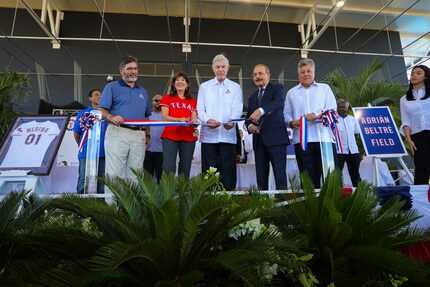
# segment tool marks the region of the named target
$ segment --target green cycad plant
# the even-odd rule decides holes
[[[263,266],[271,266],[287,261],[292,265],[302,263],[287,254],[292,250],[291,242],[286,242],[275,228],[265,228],[257,234],[249,233],[235,238],[229,237],[229,231],[234,227],[252,220],[274,216],[280,212],[272,200],[263,195],[252,193],[244,199],[217,190],[219,186],[216,174],[212,172],[187,180],[182,177],[164,176],[159,185],[148,175],[134,170],[138,183],[116,177],[104,180],[114,195],[115,203],[109,205],[99,201],[93,201],[75,196],[66,196],[52,201],[52,206],[58,211],[72,214],[82,220],[90,220],[92,225],[90,234],[94,234],[94,241],[98,241],[99,247],[92,246],[94,254],[86,260],[67,260],[38,277],[39,282],[44,286],[121,286],[263,286],[268,284],[267,278],[259,273]],[[290,274],[298,278],[304,274]],[[85,245],[80,248],[87,249]]]
[[[1,71],[0,74],[0,141],[2,140],[9,128],[16,114],[13,110],[12,105],[13,99],[19,100],[23,100],[27,97],[28,79],[27,75],[18,73],[13,71]]]
[[[45,286],[39,278],[48,271],[60,268],[69,268],[75,270],[81,270],[83,274],[92,275],[85,267],[88,260],[94,253],[95,249],[99,248],[101,243],[99,239],[101,235],[90,220],[79,218],[71,213],[64,213],[53,208],[49,199],[41,199],[34,194],[30,195],[26,192],[18,193],[12,192],[2,199],[0,203],[0,286]],[[86,199],[89,204],[93,201]],[[74,286],[80,286],[79,282]]]
[[[309,178],[305,175],[301,177],[304,196],[304,201],[297,202],[290,205],[299,222],[297,226],[299,232],[306,236],[308,240],[304,251],[315,255],[310,262],[313,274],[324,284],[333,283],[337,286],[392,286],[383,284],[378,285],[389,277],[394,278],[405,277],[416,286],[426,276],[423,265],[404,256],[399,252],[400,248],[405,247],[413,243],[429,239],[423,235],[425,231],[410,227],[410,223],[419,218],[416,211],[412,210],[406,212],[401,210],[404,203],[396,199],[389,201],[379,208],[377,196],[373,192],[373,187],[366,183],[360,183],[352,196],[346,197],[341,194],[341,174],[337,171],[327,177],[319,195],[316,194]]]
[[[27,260],[35,259],[40,253],[28,245],[29,241],[27,235],[27,230],[39,222],[44,220],[46,210],[48,205],[48,201],[39,198],[33,195],[28,196],[28,192],[12,192],[2,198],[0,202],[0,286],[13,286],[22,279],[27,280],[28,278],[23,279],[25,271],[23,272],[24,267],[20,264]],[[13,269],[16,265],[20,265],[20,273],[14,273]],[[22,276],[16,277],[17,274]],[[9,280],[12,276],[13,279]]]
[[[373,106],[390,106],[393,116],[396,120],[400,120],[399,105],[400,97],[405,94],[405,87],[401,85],[390,83],[382,79],[375,79],[375,75],[384,68],[384,64],[374,59],[369,65],[365,67],[355,76],[347,77],[342,70],[337,69],[326,76],[326,80],[330,85],[332,87],[337,98],[341,98],[345,99],[349,102],[351,107],[366,107],[369,103]]]

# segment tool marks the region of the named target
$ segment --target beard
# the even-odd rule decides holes
[[[125,79],[129,82],[136,82],[137,80],[137,76],[130,76]]]

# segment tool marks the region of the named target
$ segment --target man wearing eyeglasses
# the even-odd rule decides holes
[[[161,135],[164,129],[164,126],[154,126],[150,128],[150,132],[151,136],[150,141],[145,154],[144,165],[144,169],[156,178],[158,183],[160,181],[162,173],[163,155]],[[161,95],[158,94],[153,97],[152,102],[152,112],[149,118],[151,120],[155,120],[162,121],[162,116],[160,103],[162,99]]]
[[[127,125],[123,124],[125,119],[130,120],[143,120],[151,115],[148,93],[145,89],[136,83],[138,76],[138,62],[136,58],[129,56],[122,58],[119,68],[121,79],[117,81],[113,81],[107,84],[103,91],[99,105],[99,109],[102,113],[103,118],[109,123],[106,133],[105,142],[106,168],[106,175],[113,176],[123,176],[124,170],[126,170],[126,176],[135,180],[135,176],[130,169],[142,169],[145,155],[145,147],[149,142],[149,131],[146,131],[145,127]]]
[[[253,80],[258,89],[249,97],[248,109],[245,124],[249,133],[253,133],[253,146],[255,158],[255,164],[257,179],[257,184],[260,190],[268,190],[268,183],[270,164],[272,165],[277,190],[283,190],[287,189],[286,165],[286,151],[289,140],[283,113],[285,100],[285,93],[282,85],[270,83],[270,72],[268,67],[263,64],[257,64],[253,71]]]

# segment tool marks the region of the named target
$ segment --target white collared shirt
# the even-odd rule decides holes
[[[430,130],[430,97],[424,100],[420,99],[425,96],[425,87],[423,87],[417,91],[413,90],[414,101],[408,101],[405,94],[400,100],[400,109],[401,113],[402,125],[399,130],[402,135],[404,135],[403,127],[407,125],[411,130],[411,134],[419,133],[424,130]]]
[[[285,105],[284,108],[284,115],[286,124],[293,120],[299,120],[301,116],[303,116],[309,113],[313,113],[317,116],[321,114],[323,111],[332,109],[336,110],[337,106],[335,98],[331,89],[327,84],[314,82],[308,89],[299,84],[292,88],[287,92]],[[320,139],[318,131],[318,125],[322,125],[319,123],[309,123],[308,128],[308,142],[320,142]],[[296,144],[300,142],[299,137],[299,129],[293,129],[293,143]]]
[[[355,137],[355,134],[359,134],[360,130],[358,122],[354,117],[348,115],[344,118],[339,115],[338,120],[339,122],[337,126],[339,133],[341,143],[343,152],[343,154],[350,154],[348,153],[354,154],[359,152]]]
[[[243,100],[242,91],[240,85],[226,78],[221,84],[216,78],[216,77],[201,84],[198,92],[197,107],[198,118],[205,124],[209,119],[213,119],[223,123],[225,123],[232,119],[237,119],[241,117],[243,106]],[[236,144],[236,130],[233,128],[227,131],[222,125],[214,130],[206,126],[202,126],[200,136],[200,141],[203,143],[227,143]]]

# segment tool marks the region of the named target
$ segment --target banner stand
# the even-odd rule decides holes
[[[383,158],[388,158],[386,157],[381,157],[373,156],[372,159],[372,179],[375,184],[375,186],[380,186],[381,181],[380,177],[379,168],[379,161]],[[402,157],[390,157],[398,160],[402,167],[401,171],[402,170],[405,171],[406,175],[411,181],[412,182],[414,182],[414,177],[406,165]]]
[[[379,158],[377,157],[372,157],[373,176],[373,181],[377,187],[380,186],[379,170],[379,166],[378,162]]]
[[[31,190],[30,194],[31,193],[42,194],[46,193],[44,186],[40,180],[38,176],[28,175],[29,171],[21,170],[11,170],[7,171],[2,171],[0,174],[0,196],[4,196],[13,191],[20,192],[25,190],[27,191]]]
[[[406,174],[410,179],[413,184],[414,181],[414,175],[412,175],[412,174],[405,163],[402,157],[398,157],[398,160],[402,167],[402,170],[404,170]]]

